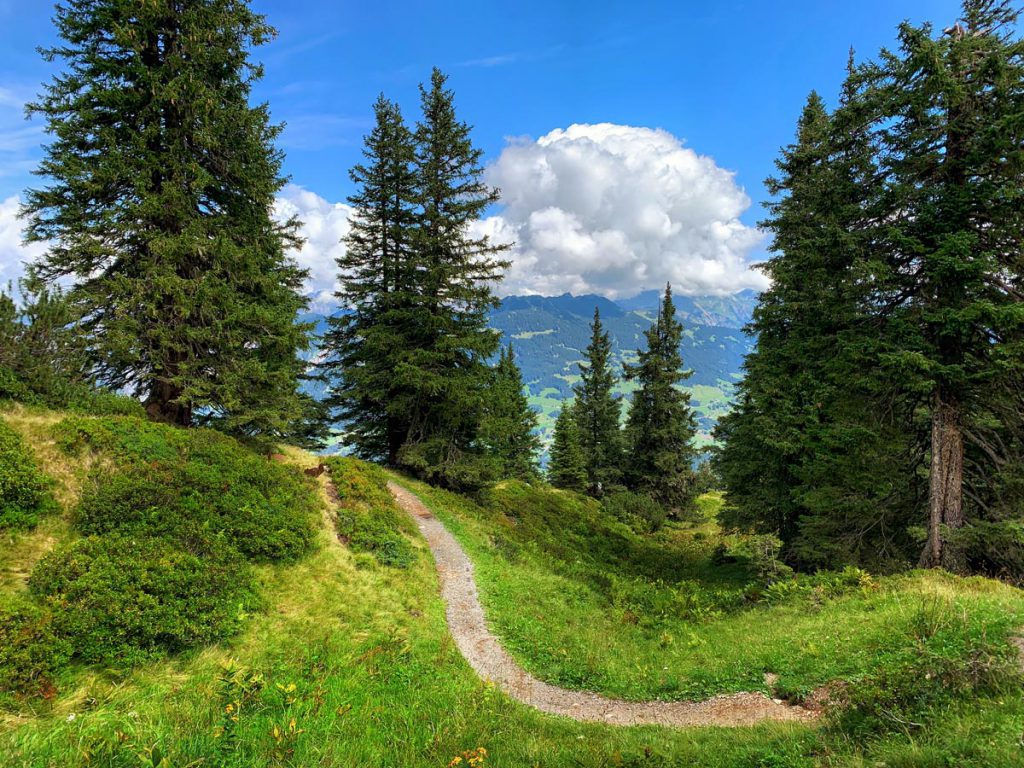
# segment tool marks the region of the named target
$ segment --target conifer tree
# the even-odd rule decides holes
[[[499,360],[494,370],[494,379],[488,392],[486,412],[481,429],[481,440],[498,467],[498,477],[533,481],[537,476],[537,453],[540,447],[540,440],[536,433],[537,415],[530,407],[524,391],[521,370],[516,362],[513,348],[510,344],[501,350]]]
[[[69,0],[57,6],[55,21],[62,43],[44,54],[66,66],[29,110],[44,117],[52,139],[38,172],[47,185],[27,192],[28,239],[49,244],[34,272],[49,282],[71,277],[69,297],[82,311],[82,328],[107,384],[128,387],[143,396],[153,417],[187,426],[197,413],[230,431],[276,437],[287,433],[305,413],[306,402],[297,393],[297,381],[306,369],[297,352],[306,347],[310,326],[295,322],[305,303],[301,290],[305,274],[286,254],[286,248],[297,245],[295,221],[279,223],[271,216],[275,193],[282,187],[281,154],[273,145],[281,128],[270,123],[267,107],[249,105],[252,85],[262,70],[248,60],[249,48],[269,41],[275,31],[242,0],[156,0],[130,4],[119,0]]]
[[[449,484],[481,483],[486,462],[478,440],[491,376],[488,361],[499,348],[499,335],[488,327],[488,311],[498,302],[491,290],[509,264],[499,256],[510,246],[492,244],[486,236],[474,237],[468,228],[500,194],[483,181],[482,151],[473,146],[469,126],[456,117],[453,92],[445,87],[446,77],[435,67],[429,88],[421,86],[422,117],[414,132],[417,209],[414,234],[416,304],[402,314],[412,335],[407,338],[408,352],[394,371],[395,385],[404,393],[398,405],[410,424],[406,441],[398,456],[399,462],[429,479]]]
[[[580,442],[579,432],[571,403],[565,403],[556,420],[549,456],[548,477],[550,483],[555,487],[582,493],[587,490],[588,480],[585,457]]]
[[[334,389],[327,401],[344,423],[349,444],[364,458],[382,459],[394,465],[410,430],[409,396],[396,385],[395,371],[411,349],[409,314],[416,309],[418,271],[412,246],[416,223],[416,180],[413,170],[415,145],[398,106],[381,95],[374,106],[375,126],[364,142],[365,163],[354,165],[349,174],[358,190],[347,199],[354,209],[344,255],[337,260],[341,290],[335,295],[344,311],[331,319],[322,345],[325,355],[321,370]]]
[[[619,399],[612,391],[616,382],[611,366],[611,340],[601,323],[599,311],[596,307],[591,328],[591,340],[585,353],[586,362],[580,363],[580,382],[574,387],[575,399],[575,416],[586,463],[588,479],[588,492],[599,498],[622,481],[623,441],[620,424],[621,408]]]
[[[638,351],[639,363],[626,367],[626,378],[639,382],[639,389],[634,393],[626,429],[629,450],[626,462],[626,485],[632,490],[649,494],[659,504],[678,515],[692,508],[696,493],[693,464],[697,454],[692,442],[696,435],[696,418],[689,403],[690,395],[676,387],[693,373],[684,369],[680,348],[684,328],[677,318],[670,285],[667,284],[656,320],[645,333],[648,348]]]
[[[876,275],[882,317],[907,335],[896,361],[904,371],[927,382],[930,414],[928,540],[920,564],[962,571],[967,565],[955,549],[946,547],[946,535],[964,526],[970,513],[965,498],[965,443],[974,439],[970,414],[980,408],[994,378],[1024,369],[1019,343],[1024,316],[1021,254],[1024,249],[1024,217],[1020,216],[1024,173],[1024,42],[1016,31],[1020,11],[1004,0],[965,0],[961,20],[935,37],[930,27],[900,26],[900,49],[863,68],[859,100],[871,110],[886,151],[879,156],[879,173],[885,192],[882,224],[875,228],[885,270]]]
[[[773,284],[760,298],[750,330],[758,337],[755,349],[746,361],[736,409],[720,421],[716,434],[723,445],[715,461],[727,487],[727,506],[721,517],[726,524],[748,526],[781,536],[788,561],[809,567],[836,566],[852,562],[877,566],[903,562],[907,552],[906,518],[915,501],[913,473],[906,469],[908,438],[903,416],[914,407],[899,399],[886,408],[878,407],[877,392],[886,374],[878,366],[884,340],[875,325],[865,320],[862,274],[870,260],[859,219],[875,193],[870,188],[872,151],[855,114],[844,113],[839,123],[828,114],[820,97],[812,92],[799,120],[796,142],[783,150],[776,177],[768,180],[770,216],[761,226],[773,234],[771,259],[763,266]]]

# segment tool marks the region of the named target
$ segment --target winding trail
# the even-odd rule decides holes
[[[813,711],[756,693],[741,693],[717,696],[701,702],[669,701],[634,702],[613,699],[594,693],[564,689],[536,679],[518,665],[486,627],[484,612],[479,600],[471,561],[453,536],[414,493],[390,481],[389,489],[403,509],[411,515],[427,541],[436,563],[450,631],[459,650],[480,677],[493,683],[512,698],[547,713],[569,717],[576,720],[618,725],[709,726],[745,726],[764,721],[813,721],[817,715]]]

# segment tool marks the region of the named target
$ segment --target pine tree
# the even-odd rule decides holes
[[[983,406],[994,379],[1024,370],[1024,357],[1020,353],[1020,329],[1024,323],[1024,296],[1021,292],[1024,218],[1020,215],[1024,174],[1024,43],[1013,35],[1020,14],[1008,1],[966,0],[961,20],[937,37],[929,27],[900,26],[900,49],[863,68],[859,101],[873,112],[885,152],[879,155],[879,174],[884,190],[881,224],[875,227],[883,268],[875,277],[881,316],[905,334],[903,348],[895,357],[902,370],[927,382],[930,415],[928,539],[920,564],[962,571],[967,565],[957,550],[946,546],[946,532],[955,532],[968,522],[971,499],[965,500],[965,442],[976,441],[971,415]],[[993,467],[981,467],[983,476]]]
[[[417,295],[415,255],[411,248],[416,226],[416,180],[413,170],[415,151],[412,134],[404,122],[399,107],[380,95],[374,106],[375,126],[364,142],[365,164],[357,164],[349,173],[358,190],[347,199],[354,209],[344,255],[337,260],[342,288],[336,295],[344,313],[332,318],[322,346],[325,354],[321,369],[334,389],[328,401],[345,425],[348,443],[364,458],[383,459],[394,465],[411,428],[406,394],[396,384],[395,371],[410,350],[409,313],[416,308]]]
[[[683,331],[682,323],[677,320],[670,285],[667,285],[656,320],[645,333],[648,348],[638,351],[639,363],[626,367],[626,378],[639,382],[639,389],[634,393],[626,429],[629,450],[627,459],[626,484],[630,490],[649,494],[654,500],[677,515],[687,512],[694,504],[696,487],[693,466],[697,454],[692,442],[696,435],[696,418],[689,403],[690,397],[676,386],[693,374],[684,370],[680,349]]]
[[[549,482],[555,487],[582,493],[587,490],[588,478],[586,467],[586,462],[572,405],[565,403],[556,420],[549,457],[548,476]]]
[[[306,366],[297,353],[307,345],[310,326],[295,321],[305,302],[300,290],[305,274],[285,253],[296,244],[296,221],[277,223],[271,216],[275,193],[282,187],[281,154],[273,145],[281,127],[270,124],[267,106],[250,106],[251,86],[263,73],[248,60],[248,50],[269,40],[275,32],[241,0],[152,0],[143,4],[108,0],[70,0],[57,7],[55,22],[63,43],[44,54],[67,65],[30,109],[45,118],[53,139],[37,172],[48,184],[27,193],[28,239],[50,247],[34,269],[44,280],[73,279],[68,297],[81,309],[83,330],[106,383],[142,394],[153,417],[187,426],[196,414],[233,432],[274,437],[286,434],[305,413],[306,402],[296,392]]]
[[[473,147],[469,126],[456,118],[453,92],[445,88],[446,76],[434,68],[429,89],[421,86],[422,117],[414,133],[416,149],[414,165],[418,206],[414,234],[416,304],[402,314],[411,334],[407,339],[408,351],[394,371],[395,383],[404,395],[395,406],[409,421],[408,435],[398,457],[399,463],[429,479],[453,485],[483,482],[486,461],[476,440],[484,417],[490,374],[488,362],[500,345],[498,334],[488,328],[488,311],[498,302],[491,290],[509,264],[499,256],[509,246],[492,244],[487,237],[473,237],[468,228],[500,194],[483,181],[482,151]]]
[[[601,323],[599,311],[596,307],[591,329],[591,340],[585,353],[586,361],[579,364],[581,381],[574,387],[575,399],[575,414],[587,469],[589,494],[600,497],[609,491],[622,480],[623,441],[620,423],[621,410],[619,398],[612,391],[616,382],[611,366],[611,340]]]
[[[537,453],[540,448],[540,440],[536,433],[537,415],[530,407],[524,389],[521,371],[515,360],[513,348],[511,344],[501,350],[500,357],[494,371],[494,379],[488,394],[488,402],[481,430],[481,441],[498,466],[497,474],[501,478],[511,478],[529,481],[537,478]]]
[[[871,259],[859,223],[874,193],[870,188],[873,155],[857,114],[846,112],[833,120],[816,94],[811,94],[800,118],[796,142],[782,151],[778,177],[768,180],[770,216],[761,226],[772,233],[772,257],[764,267],[773,284],[761,297],[750,330],[758,337],[754,352],[747,358],[736,409],[720,422],[716,433],[723,446],[715,460],[728,492],[722,521],[780,535],[788,561],[808,567],[835,566],[853,562],[875,566],[903,561],[907,552],[906,518],[915,501],[913,473],[907,469],[908,443],[904,416],[914,408],[901,397],[884,409],[876,396],[886,373],[878,368],[884,339],[865,315],[862,275]]]

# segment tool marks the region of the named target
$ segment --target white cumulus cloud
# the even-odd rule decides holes
[[[765,277],[750,268],[749,255],[762,240],[762,234],[739,219],[751,202],[729,172],[685,146],[671,134],[662,130],[604,123],[557,129],[536,140],[514,140],[488,169],[488,181],[502,189],[502,210],[476,227],[502,241],[515,241],[510,269],[500,292],[553,294],[595,292],[615,299],[671,282],[677,291],[688,294],[727,293],[766,286]]]
[[[332,203],[320,196],[297,185],[289,184],[276,199],[274,215],[281,220],[296,216],[302,224],[300,235],[306,240],[300,251],[291,253],[299,264],[309,270],[307,290],[311,297],[311,309],[322,312],[331,312],[336,304],[333,293],[336,288],[337,267],[336,259],[344,254],[344,246],[341,240],[348,232],[352,207],[344,203]]]
[[[690,149],[664,130],[598,123],[555,130],[535,141],[513,140],[488,170],[488,180],[503,190],[500,212],[472,225],[474,235],[487,234],[495,242],[514,243],[508,275],[498,289],[501,294],[599,293],[615,299],[670,282],[679,293],[689,294],[730,293],[746,288],[763,289],[767,284],[762,274],[750,268],[749,255],[762,241],[762,234],[739,219],[751,202],[729,172]],[[332,201],[293,183],[278,195],[273,213],[281,220],[295,215],[302,223],[303,248],[291,255],[311,273],[306,287],[316,311],[332,312],[337,281],[336,259],[344,253],[343,237],[348,233],[352,207]],[[0,201],[0,281],[16,280],[23,272],[23,263],[43,253],[44,245],[22,246],[17,196]]]
[[[0,201],[0,286],[5,288],[8,282],[16,283],[23,274],[25,264],[40,255],[46,248],[41,244],[23,245],[22,240],[22,230],[25,222],[18,218],[20,203],[18,196],[12,196]]]

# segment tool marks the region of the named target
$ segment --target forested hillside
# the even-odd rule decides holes
[[[579,377],[578,365],[590,335],[589,326],[595,307],[600,308],[602,319],[611,335],[615,368],[620,372],[624,363],[636,362],[636,351],[644,347],[643,333],[651,324],[658,309],[658,291],[642,293],[632,299],[613,301],[600,296],[506,297],[491,314],[489,324],[515,345],[532,406],[540,413],[539,426],[546,443],[550,442],[554,421]],[[706,445],[718,418],[728,410],[733,398],[733,388],[740,377],[743,359],[752,347],[752,340],[743,331],[757,297],[749,291],[726,297],[676,297],[677,312],[685,327],[681,350],[686,366],[695,372],[683,385],[691,394],[691,402],[698,416],[701,446]],[[623,380],[615,390],[627,399],[634,387]]]

